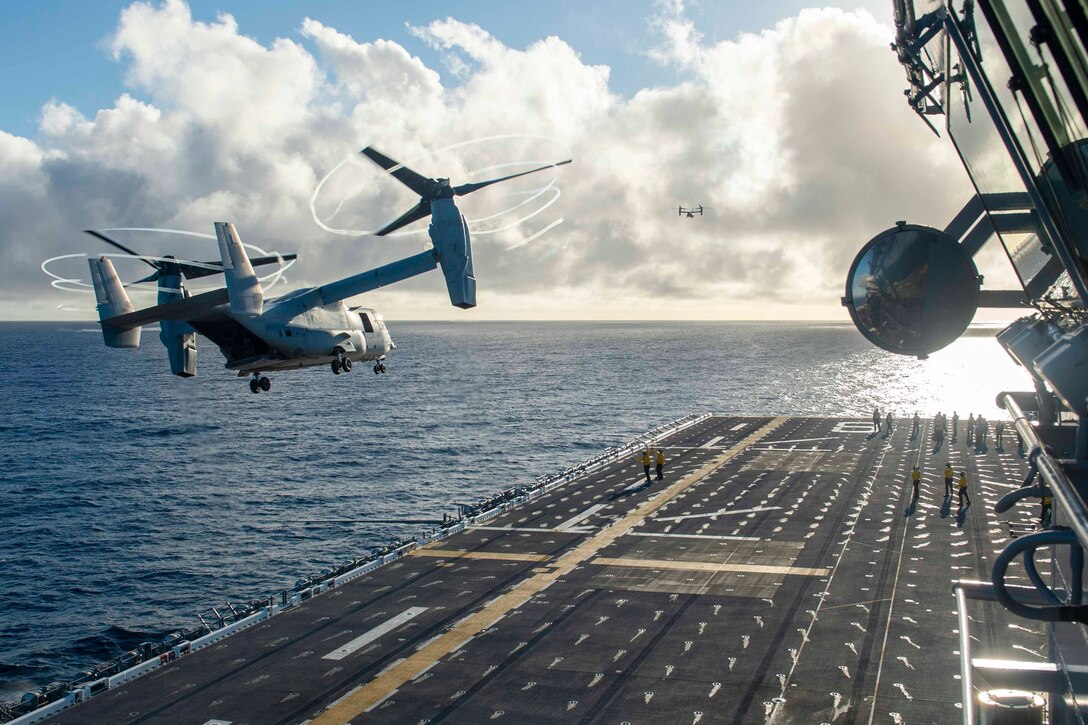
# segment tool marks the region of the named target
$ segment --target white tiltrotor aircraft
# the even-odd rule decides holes
[[[468,310],[477,303],[469,230],[453,199],[489,185],[559,165],[553,164],[492,180],[451,187],[447,179],[428,179],[368,147],[361,152],[421,196],[420,203],[376,233],[380,236],[431,215],[429,232],[433,247],[416,255],[315,288],[298,290],[267,300],[233,223],[215,223],[226,287],[192,296],[184,287],[186,263],[158,262],[159,305],[135,312],[110,259],[104,255],[89,260],[105,344],[117,348],[138,348],[143,325],[160,322],[160,339],[167,349],[172,373],[182,377],[194,377],[197,365],[196,334],[203,335],[219,346],[228,368],[243,376],[251,374],[250,389],[255,393],[272,388],[266,372],[329,364],[335,374],[351,370],[353,362],[373,361],[375,373],[385,372],[384,358],[395,346],[381,317],[372,309],[347,307],[344,299],[442,267],[452,305]],[[116,246],[122,246],[97,233],[95,235]]]

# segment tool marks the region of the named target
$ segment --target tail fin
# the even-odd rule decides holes
[[[110,325],[108,319],[135,311],[111,261],[105,256],[94,259],[88,259],[105,345],[114,348],[139,348],[142,327],[123,329]]]
[[[215,228],[222,258],[231,311],[236,314],[245,314],[260,315],[263,310],[263,291],[235,228],[232,223],[216,222]]]

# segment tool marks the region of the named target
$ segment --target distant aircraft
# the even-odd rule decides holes
[[[697,214],[701,216],[703,215],[703,206],[701,205],[695,208],[686,208],[682,206],[678,206],[678,216],[686,216],[688,218],[693,218]]]
[[[448,179],[428,179],[368,147],[361,152],[422,196],[418,204],[376,233],[381,236],[422,218],[433,216],[429,231],[433,247],[410,257],[315,288],[296,290],[268,301],[252,266],[291,259],[294,255],[249,259],[233,224],[217,221],[215,229],[222,261],[211,263],[176,261],[171,258],[145,258],[99,232],[89,233],[156,268],[155,273],[143,281],[157,281],[159,290],[158,305],[136,312],[108,255],[88,260],[105,344],[114,348],[138,348],[143,325],[160,322],[160,340],[167,349],[172,374],[184,377],[195,376],[197,364],[196,334],[203,335],[219,346],[228,367],[240,376],[252,375],[249,386],[253,393],[270,390],[271,382],[263,373],[329,364],[334,374],[351,371],[353,362],[374,362],[374,373],[386,373],[385,356],[396,347],[381,316],[370,308],[348,307],[343,300],[441,267],[452,305],[466,310],[477,305],[469,229],[452,199],[499,182],[570,162],[570,160],[495,179],[451,187]],[[193,295],[184,286],[184,280],[221,272],[225,275],[226,287]]]

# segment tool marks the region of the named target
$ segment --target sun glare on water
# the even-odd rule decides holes
[[[1001,391],[1031,390],[1031,382],[1027,372],[1009,357],[991,335],[968,335],[923,360],[877,352],[859,355],[858,365],[853,373],[844,373],[843,384],[852,384],[872,394],[872,405],[899,417],[912,415],[916,411],[925,418],[939,411],[951,416],[955,411],[964,419],[970,414],[982,414],[988,418],[1007,417],[996,403],[996,397]]]

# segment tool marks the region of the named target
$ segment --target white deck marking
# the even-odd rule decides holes
[[[564,531],[568,530],[605,507],[605,504],[597,504],[589,508],[555,527],[555,531]]]
[[[742,423],[737,425],[736,425],[729,430],[733,431],[737,431],[742,429],[748,426],[750,424],[748,423]]]
[[[772,506],[770,507],[758,507],[747,509],[735,509],[731,510],[727,509],[709,513],[689,514],[667,517],[656,517],[651,520],[660,521],[677,521],[694,518],[702,518],[727,515],[775,510],[783,508],[779,506]]]
[[[866,434],[872,432],[873,428],[871,421],[841,421],[833,427],[832,432],[841,433]]]
[[[550,528],[519,527],[509,526],[484,526],[472,526],[471,529],[476,530],[502,531],[517,532],[539,532],[554,533],[558,530]],[[561,532],[564,533],[587,533],[586,529],[575,527],[569,527]]]
[[[700,539],[723,540],[754,541],[762,541],[760,537],[724,535],[686,534],[669,533],[630,532],[628,535],[632,536],[653,537],[687,538]]]
[[[363,647],[428,610],[428,607],[411,607],[381,624],[323,656],[322,659],[331,660],[341,660]]]
[[[718,436],[709,440],[700,446],[700,448],[705,449],[709,449],[724,438],[724,436]]]
[[[811,442],[827,440],[834,440],[836,437],[818,437],[814,438],[803,438],[795,439],[773,440],[767,441],[765,445],[772,446],[777,444],[790,443],[794,443]]]

